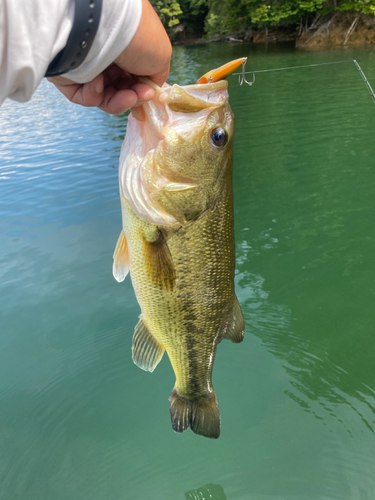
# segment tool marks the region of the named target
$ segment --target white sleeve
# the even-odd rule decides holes
[[[127,47],[137,31],[140,22],[142,10],[142,4],[141,0],[103,0],[102,13],[98,29],[92,46],[86,58],[78,68],[63,75],[78,83],[84,83],[90,81],[112,63],[123,51]]]
[[[49,64],[66,44],[72,26],[74,15],[74,0],[0,0],[0,105],[7,97],[22,102],[29,100],[44,76]],[[103,0],[101,19],[93,44],[85,60],[79,68],[63,75],[77,82],[83,83],[91,80],[108,66],[129,44],[139,25],[142,9],[141,0]]]
[[[74,0],[0,0],[0,104],[8,97],[22,102],[30,99],[43,77],[49,64],[61,49],[66,45],[67,39],[71,30],[74,12]]]

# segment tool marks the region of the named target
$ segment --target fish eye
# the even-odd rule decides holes
[[[211,135],[211,140],[214,145],[218,147],[223,147],[225,144],[227,139],[227,135],[224,129],[223,129],[219,127],[212,130]]]

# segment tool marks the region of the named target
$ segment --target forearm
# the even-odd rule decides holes
[[[44,0],[0,0],[0,104],[8,97],[23,102],[29,100],[42,79],[50,62],[65,45],[71,29],[74,12],[74,4],[69,0],[48,1]]]
[[[161,86],[167,79],[172,51],[170,40],[159,18],[148,0],[140,0],[142,4],[141,18],[139,24],[132,27],[137,30],[127,46],[130,35],[121,27],[119,34],[114,33],[111,42],[112,50],[110,58],[103,50],[97,57],[93,51],[89,51],[93,58],[87,61],[87,68],[92,67],[92,71],[86,71],[84,64],[81,74],[80,69],[48,79],[72,102],[89,107],[96,106],[106,112],[114,114],[120,114],[131,108],[137,107],[154,96],[154,91],[152,87],[144,83],[140,83],[136,76],[148,76],[157,84]],[[103,72],[98,74],[103,63],[107,65]],[[117,51],[123,47],[125,47],[117,57],[113,59]],[[132,36],[133,30],[128,29]],[[102,63],[98,60],[102,57]],[[99,50],[102,45],[98,44]]]
[[[0,104],[8,97],[23,102],[29,100],[44,76],[49,64],[66,44],[72,25],[74,14],[74,0],[0,0]],[[94,42],[85,60],[80,67],[65,75],[71,80],[82,83],[90,81],[99,74],[121,54],[132,39],[137,30],[140,21],[142,9],[141,0],[103,0],[102,15]]]

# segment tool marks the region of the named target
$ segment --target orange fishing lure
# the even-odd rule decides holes
[[[223,65],[218,68],[211,70],[197,80],[197,84],[201,84],[214,83],[225,79],[229,76],[241,66],[246,64],[247,58],[243,57],[232,61],[227,63]]]

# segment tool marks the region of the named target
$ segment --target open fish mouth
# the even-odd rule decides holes
[[[162,189],[171,191],[186,190],[195,188],[200,179],[195,179],[177,172],[171,166],[167,167],[162,163],[163,149],[167,143],[185,143],[199,141],[206,127],[209,120],[218,121],[214,111],[228,105],[228,84],[225,80],[214,83],[189,85],[182,87],[176,84],[171,86],[166,84],[156,92],[155,97],[142,105],[142,112],[137,111],[138,120],[130,113],[126,137],[121,151],[120,162],[120,188],[121,194],[128,202],[139,217],[154,224],[169,227],[178,227],[180,223],[152,199],[153,193],[158,192]]]

